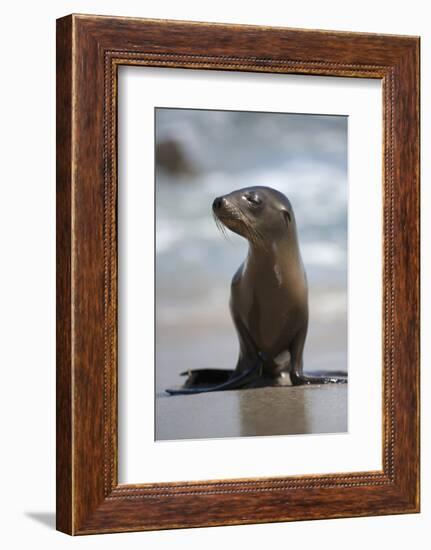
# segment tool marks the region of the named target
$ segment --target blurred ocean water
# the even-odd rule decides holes
[[[305,351],[306,369],[347,369],[347,117],[336,116],[165,109],[156,109],[156,375],[158,391],[179,382],[178,373],[183,369],[216,366],[233,368],[236,362],[237,343],[228,308],[230,279],[246,255],[247,241],[229,232],[227,241],[218,231],[212,218],[211,205],[216,196],[253,185],[264,185],[276,188],[287,195],[295,210],[301,249],[310,288],[310,328]],[[207,352],[220,358],[221,364],[205,362]]]

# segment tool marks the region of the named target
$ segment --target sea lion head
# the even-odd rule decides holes
[[[253,244],[257,245],[287,237],[294,226],[295,222],[293,210],[289,200],[280,192],[269,187],[257,186],[240,189],[216,198],[212,206],[216,222],[220,227],[220,222],[224,226],[247,239]]]

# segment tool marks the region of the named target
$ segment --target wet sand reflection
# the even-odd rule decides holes
[[[215,438],[249,436],[336,433],[347,432],[347,385],[267,388],[200,394],[190,396],[160,397],[157,401],[157,422],[156,440]]]

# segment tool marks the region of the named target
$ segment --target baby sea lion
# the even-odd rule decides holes
[[[267,187],[248,187],[214,199],[212,207],[217,225],[223,230],[227,228],[247,239],[249,243],[248,255],[233,277],[231,285],[230,310],[239,340],[239,357],[235,370],[207,369],[198,369],[181,374],[189,375],[183,387],[177,390],[165,390],[171,394],[183,394],[272,385],[293,385],[334,383],[347,382],[347,374],[320,373],[311,377],[303,373],[303,353],[308,327],[308,291],[307,280],[300,252],[294,212],[288,198],[278,191]]]

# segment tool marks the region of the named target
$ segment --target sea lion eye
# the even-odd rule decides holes
[[[249,192],[244,195],[244,197],[248,203],[248,204],[252,206],[256,206],[260,205],[262,201],[256,193],[253,193]]]
[[[291,216],[290,212],[286,210],[282,210],[282,213],[284,217],[286,225],[287,225],[288,227],[291,222]]]

